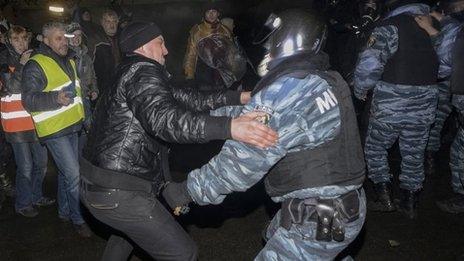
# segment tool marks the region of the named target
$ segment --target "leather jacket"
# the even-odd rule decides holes
[[[164,67],[155,61],[135,54],[124,57],[122,63],[117,67],[115,80],[110,90],[102,96],[94,112],[92,126],[89,133],[87,145],[84,149],[83,157],[94,166],[122,175],[128,174],[158,184],[162,183],[164,179],[161,174],[167,167],[167,152],[166,143],[199,143],[217,139],[226,139],[230,137],[230,117],[215,117],[208,115],[210,110],[226,105],[238,104],[240,100],[239,92],[225,91],[205,94],[189,88],[177,88],[170,85],[169,80],[170,76]]]

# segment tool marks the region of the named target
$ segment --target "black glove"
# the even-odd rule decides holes
[[[187,182],[185,181],[181,183],[168,183],[162,193],[163,197],[174,212],[175,215],[177,216],[188,213],[190,209],[189,210],[188,204],[193,201],[187,190]]]

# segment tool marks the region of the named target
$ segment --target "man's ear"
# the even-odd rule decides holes
[[[49,45],[50,43],[49,39],[46,37],[45,38],[44,36],[43,41],[46,45]]]

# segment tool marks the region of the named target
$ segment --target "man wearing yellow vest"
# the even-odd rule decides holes
[[[22,85],[23,89],[22,102],[26,109],[31,113],[38,137],[48,148],[58,168],[58,215],[64,221],[72,221],[77,233],[83,237],[91,237],[91,232],[81,215],[79,197],[79,172],[78,149],[78,133],[81,129],[84,115],[80,83],[77,73],[75,62],[71,59],[72,55],[68,50],[68,43],[65,37],[65,25],[58,22],[52,22],[44,25],[42,29],[43,42],[37,51],[26,64],[23,71]]]
[[[39,213],[36,207],[52,205],[56,200],[42,196],[42,184],[46,173],[48,157],[46,148],[39,143],[31,116],[23,107],[21,101],[21,77],[23,66],[29,58],[32,50],[28,48],[30,38],[25,28],[14,24],[7,33],[6,45],[6,49],[0,53],[1,69],[0,79],[3,85],[1,96],[0,110],[1,114],[1,121],[6,140],[10,143],[13,149],[17,168],[16,173],[16,188],[15,209],[18,214],[27,217],[34,217]]]

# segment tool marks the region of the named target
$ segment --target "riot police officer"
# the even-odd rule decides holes
[[[266,175],[265,182],[267,192],[275,202],[282,202],[282,208],[274,217],[266,233],[267,243],[255,260],[332,260],[356,237],[363,225],[365,217],[365,196],[361,187],[364,179],[365,168],[359,135],[349,89],[346,83],[337,72],[329,71],[328,57],[321,50],[325,40],[326,26],[316,14],[300,10],[288,10],[276,15],[271,15],[266,22],[264,37],[268,49],[259,71],[264,76],[255,88],[252,100],[238,111],[228,107],[217,110],[216,114],[236,115],[252,111],[261,111],[267,114],[257,119],[279,132],[279,143],[267,149],[258,149],[239,142],[226,142],[220,153],[204,166],[189,173],[187,181],[180,183],[170,183],[163,192],[164,197],[178,215],[184,208],[180,207],[192,201],[200,205],[219,204],[233,191],[244,191],[256,183]]]
[[[416,215],[416,205],[418,193],[422,188],[424,177],[424,153],[427,142],[430,127],[434,121],[438,94],[436,86],[438,69],[438,59],[428,34],[418,26],[413,17],[419,15],[428,15],[430,10],[429,6],[413,0],[390,0],[387,4],[391,11],[387,15],[385,19],[374,29],[368,41],[366,49],[360,54],[355,74],[355,95],[360,99],[365,99],[367,92],[373,88],[373,97],[371,113],[365,147],[365,152],[369,178],[373,181],[379,200],[371,207],[375,210],[386,211],[394,211],[395,207],[391,195],[391,177],[387,157],[387,150],[398,140],[402,158],[400,180],[401,195],[399,209],[407,217],[413,219]]]
[[[452,111],[451,96],[449,89],[450,87],[450,83],[449,79],[451,75],[452,67],[452,49],[457,35],[461,27],[461,23],[456,19],[451,16],[450,3],[455,1],[442,1],[439,9],[432,11],[430,16],[438,21],[441,28],[439,32],[434,26],[431,18],[427,19],[427,17],[417,17],[416,19],[421,27],[427,31],[435,43],[435,47],[439,60],[438,84],[437,84],[439,92],[436,119],[431,129],[427,147],[426,160],[429,173],[434,171],[434,160],[436,152],[440,149],[441,144],[440,141],[442,129],[446,120]],[[427,21],[425,25],[423,25],[424,21]]]
[[[443,10],[445,16],[440,20],[446,22],[439,33],[430,23],[418,22],[430,35],[436,35],[437,40],[441,48],[437,49],[440,59],[440,70],[446,78],[448,101],[452,93],[452,98],[449,110],[451,110],[451,104],[455,107],[458,113],[459,129],[451,147],[450,156],[450,167],[452,175],[451,182],[452,187],[455,194],[453,197],[443,200],[437,202],[438,207],[442,210],[449,213],[460,213],[464,212],[464,136],[464,119],[463,115],[464,111],[464,78],[463,80],[464,72],[463,56],[464,48],[464,30],[462,24],[464,21],[464,0],[450,0],[442,2]]]

